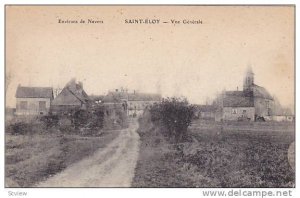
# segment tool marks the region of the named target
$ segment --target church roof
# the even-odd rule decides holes
[[[223,106],[226,107],[254,107],[254,103],[253,92],[235,91],[229,91],[225,92],[225,95],[223,99]]]
[[[253,89],[254,97],[258,98],[262,98],[266,99],[273,100],[273,98],[265,88],[254,84],[252,87],[253,87]]]

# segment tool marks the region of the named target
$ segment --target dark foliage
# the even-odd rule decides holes
[[[103,127],[104,119],[104,110],[101,108],[100,107],[96,108],[87,110],[78,110],[74,112],[71,113],[70,116],[69,116],[75,129],[83,128],[98,129]]]
[[[88,111],[83,110],[79,110],[77,111],[72,115],[74,127],[78,129],[80,127],[84,127],[89,121],[89,120],[92,116],[90,112]]]
[[[19,121],[17,122],[16,122],[6,126],[6,133],[13,135],[31,135],[40,133],[40,134],[44,132],[45,131],[45,127],[44,124],[39,122],[35,121],[31,123],[23,122],[24,121]]]
[[[14,123],[6,127],[6,132],[11,134],[14,135],[22,135],[27,134],[30,129],[30,125],[24,122],[17,122],[15,123]]]
[[[59,122],[59,116],[57,115],[47,115],[42,117],[41,116],[40,121],[44,123],[47,129],[50,128],[57,126],[58,126]]]
[[[178,98],[166,98],[160,103],[154,104],[150,109],[151,116],[151,120],[154,124],[158,124],[164,128],[163,132],[165,136],[167,136],[170,140],[174,140],[178,142],[182,141],[186,136],[187,130],[192,121],[194,108],[192,105],[190,105],[186,99]]]
[[[97,134],[98,130],[103,128],[104,122],[104,111],[101,107],[88,110],[79,110],[73,111],[68,114],[55,115],[51,114],[47,115],[28,121],[17,121],[6,126],[6,133],[14,135],[21,135],[40,134],[49,132],[58,131],[66,133],[83,134]]]
[[[128,126],[128,119],[127,115],[125,111],[117,110],[116,113],[117,119],[118,117],[117,121],[118,125],[122,127],[123,128],[129,127]]]
[[[94,109],[93,114],[91,121],[91,126],[94,127],[101,128],[103,127],[104,119],[104,110],[101,108],[96,108],[98,109]]]

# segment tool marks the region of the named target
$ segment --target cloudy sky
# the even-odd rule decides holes
[[[190,102],[200,104],[224,89],[231,90],[242,89],[244,75],[248,65],[251,65],[255,74],[255,83],[266,88],[270,93],[278,98],[283,105],[294,106],[294,7],[262,6],[257,7],[241,6],[237,7],[227,6],[126,6],[70,6],[66,7],[60,6],[6,6],[6,74],[11,76],[10,81],[6,94],[8,106],[15,106],[15,92],[18,84],[25,86],[49,86],[62,88],[73,77],[83,82],[84,88],[88,94],[103,94],[110,90],[122,87],[138,90],[142,92],[161,92],[163,96],[186,96]],[[160,24],[125,24],[126,19],[141,19],[160,20]],[[65,21],[96,20],[104,22],[99,24],[63,23],[58,23],[59,19]],[[182,20],[197,21],[201,20],[203,24],[182,24]],[[179,20],[181,24],[173,25],[171,19]]]

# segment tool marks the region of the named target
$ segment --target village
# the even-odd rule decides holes
[[[295,162],[294,125],[295,117],[290,109],[282,107],[279,101],[263,87],[255,84],[253,68],[248,67],[245,73],[242,90],[223,91],[209,104],[190,104],[186,99],[173,97],[169,98],[157,93],[145,93],[122,88],[108,91],[106,95],[87,95],[83,83],[73,78],[58,92],[51,87],[34,87],[19,85],[16,91],[16,108],[6,109],[6,187],[13,187],[192,187],[290,187],[294,185],[294,166]],[[278,173],[274,181],[273,173]],[[270,157],[272,161],[265,161]],[[164,173],[154,173],[156,171]]]
[[[117,110],[121,110],[125,112],[127,116],[133,117],[137,117],[143,114],[144,110],[153,104],[158,103],[162,100],[162,96],[159,94],[144,93],[135,91],[129,92],[128,89],[122,88],[108,91],[107,95],[88,95],[84,90],[82,82],[77,82],[76,79],[71,79],[59,93],[57,93],[54,99],[54,92],[52,87],[31,87],[19,85],[16,91],[16,108],[7,109],[6,114],[6,119],[11,119],[15,116],[21,117],[24,116],[41,116],[51,114],[66,114],[72,110],[84,110],[98,106],[103,106],[107,112],[113,113]],[[218,122],[223,121],[294,121],[294,116],[290,109],[282,107],[279,101],[268,92],[265,88],[254,83],[254,74],[251,67],[248,67],[244,79],[243,90],[228,91],[224,91],[213,100],[212,104],[195,105],[195,110],[194,114],[196,119],[213,120]]]
[[[5,44],[4,71],[4,188],[210,188],[249,188],[265,190],[260,188],[281,188],[276,190],[281,192],[286,188],[296,188],[295,164],[296,118],[295,5],[220,5],[182,4],[150,5],[136,4],[96,5],[47,4],[39,5],[7,4],[3,7]],[[207,196],[198,190],[196,196]],[[5,189],[11,192],[15,189]],[[190,195],[183,192],[183,196]]]

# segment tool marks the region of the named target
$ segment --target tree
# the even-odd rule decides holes
[[[182,141],[186,136],[188,127],[191,123],[193,118],[194,106],[189,104],[185,98],[177,98],[166,98],[160,103],[153,105],[150,109],[151,116],[151,120],[153,123],[158,124],[165,128],[165,134],[168,138],[173,139],[177,142]]]

